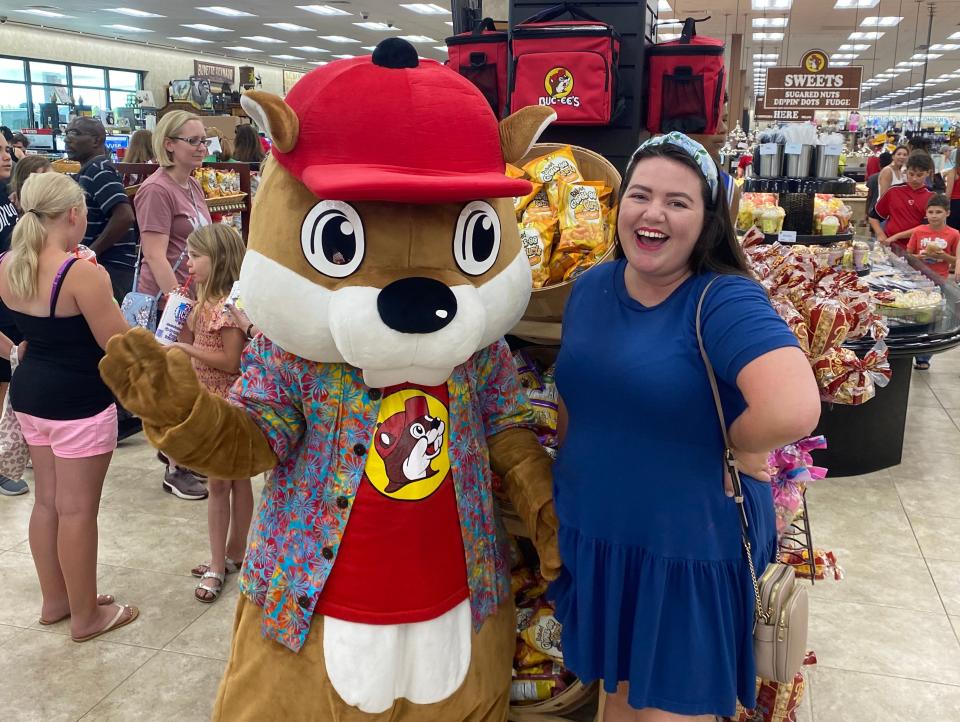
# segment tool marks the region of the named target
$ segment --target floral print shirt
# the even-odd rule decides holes
[[[240,381],[232,389],[229,401],[246,409],[260,427],[279,460],[269,476],[240,577],[240,590],[263,609],[263,635],[297,652],[307,638],[316,601],[336,561],[338,550],[365,469],[366,455],[377,420],[381,391],[365,386],[361,370],[346,364],[312,362],[284,351],[261,334],[245,350]],[[448,381],[451,427],[449,435],[451,467],[462,533],[473,622],[477,630],[510,593],[509,560],[500,523],[495,514],[487,438],[512,427],[533,427],[532,411],[518,379],[515,364],[503,338],[456,368]]]

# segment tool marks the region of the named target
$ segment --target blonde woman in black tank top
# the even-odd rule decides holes
[[[110,595],[98,595],[96,586],[97,516],[102,486],[116,442],[116,410],[112,396],[100,378],[97,365],[109,338],[128,329],[114,300],[109,277],[104,270],[72,255],[86,228],[86,206],[81,188],[70,178],[56,173],[30,176],[19,195],[23,214],[14,231],[10,252],[0,259],[0,296],[27,341],[27,349],[11,385],[10,399],[30,449],[35,479],[35,502],[30,523],[30,543],[42,594],[39,623],[49,625],[70,617],[70,633],[75,641],[85,641],[135,620],[137,608],[118,604]]]

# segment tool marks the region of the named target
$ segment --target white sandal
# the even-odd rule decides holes
[[[218,599],[223,589],[226,574],[208,571],[202,575],[201,580],[195,587],[195,598],[202,603],[213,603]],[[220,584],[215,588],[204,585],[203,581],[208,578],[216,579]],[[201,592],[204,592],[208,596],[201,596]]]

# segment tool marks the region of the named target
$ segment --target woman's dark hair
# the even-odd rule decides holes
[[[0,126],[0,134],[2,134],[8,144],[12,144],[13,140],[13,134],[10,128],[6,126]]]
[[[892,163],[893,156],[889,151],[884,151],[878,156],[879,166],[881,170],[888,166]]]
[[[30,147],[30,142],[23,133],[13,133],[13,143],[20,143],[24,149]]]
[[[265,155],[260,142],[259,136],[253,127],[247,123],[237,126],[235,133],[235,139],[233,156],[234,160],[250,163],[258,163],[262,161]]]
[[[664,143],[644,148],[635,153],[625,172],[617,203],[622,203],[639,162],[653,158],[664,158],[688,167],[695,172],[700,181],[701,193],[705,207],[703,227],[689,259],[691,270],[697,274],[710,271],[722,274],[752,276],[747,262],[731,221],[725,185],[719,178],[716,199],[712,199],[704,176],[697,162],[683,149],[670,143]],[[617,258],[624,258],[622,240],[615,254]]]

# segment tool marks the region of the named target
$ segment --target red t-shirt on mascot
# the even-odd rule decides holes
[[[465,556],[449,456],[449,398],[446,385],[427,388],[405,385],[385,389],[367,462],[333,568],[318,601],[316,612],[345,621],[373,624],[404,624],[434,619],[468,598]]]

